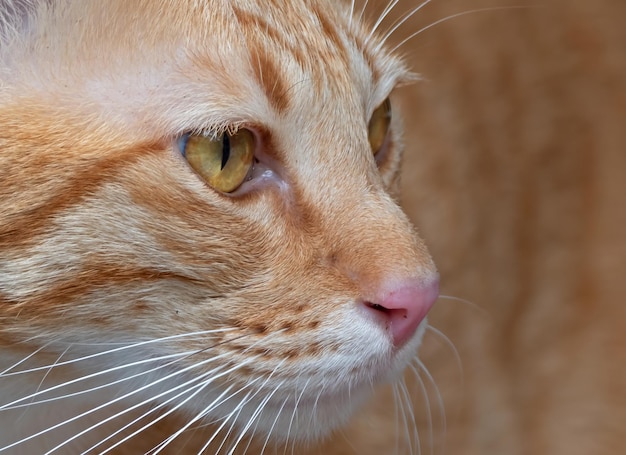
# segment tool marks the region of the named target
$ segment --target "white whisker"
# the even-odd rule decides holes
[[[444,333],[437,329],[433,326],[429,324],[426,328],[436,335],[451,349],[456,361],[457,366],[459,371],[461,386],[464,390],[464,371],[461,358],[459,352],[454,344]]]
[[[149,451],[154,454],[156,450],[161,450],[168,445],[177,437],[185,431],[187,431],[192,425],[206,416],[211,411],[232,398],[239,393],[259,380],[261,378],[256,378],[225,398],[224,397],[235,385],[230,386],[222,393],[210,404],[201,411],[190,421],[182,428],[178,430],[176,434],[171,435],[166,439]],[[209,445],[212,440],[219,432],[221,428],[214,432],[213,436],[209,441]],[[199,453],[200,454],[206,449],[202,449]]]
[[[128,381],[133,379],[162,369],[184,360],[193,355],[197,354],[206,350],[206,348],[200,350],[190,351],[137,361],[103,370],[53,386],[47,389],[37,392],[1,406],[0,411],[13,409],[50,402],[88,393]],[[176,359],[148,370],[144,371],[98,386],[53,398],[40,400],[24,404],[17,404],[23,401],[64,387],[113,372],[147,363],[168,359],[171,358],[176,358]],[[211,359],[216,360],[226,356],[223,354]],[[224,343],[220,342],[210,347],[209,349]],[[242,335],[234,339],[239,339],[248,335]],[[251,346],[255,346],[258,342]]]
[[[397,4],[400,0],[390,0],[385,7],[377,20],[374,24],[369,34],[365,40],[365,42],[369,42],[372,37],[380,25]]]
[[[212,381],[205,381],[190,387],[160,403],[106,437],[95,444],[82,453],[87,454],[107,441],[113,438],[118,434],[131,427],[146,417],[166,406],[170,403],[187,394],[195,389],[199,389],[174,407],[142,427],[124,438],[102,452],[101,455],[110,451],[117,447],[161,420],[177,410],[206,387]],[[213,370],[194,379],[193,382],[201,381],[205,377],[220,369],[220,366]],[[169,393],[173,390],[169,390],[165,393]],[[112,417],[115,418],[121,416],[119,415]],[[191,383],[192,381],[187,382]]]
[[[224,367],[219,367],[196,378],[193,382],[201,381],[208,376],[212,376],[208,379],[185,390],[166,402],[160,404],[156,408],[164,407],[171,401],[174,400],[196,388],[197,390],[180,403],[166,412],[142,427],[135,431],[101,453],[103,455],[114,449],[130,439],[144,431],[176,411],[203,390],[215,380],[226,375],[231,373],[253,361],[255,357],[246,362],[236,366],[213,377],[212,373]],[[211,410],[223,403],[222,397],[230,392],[234,385],[231,385],[209,404],[203,411],[203,413]],[[123,428],[122,431],[127,427],[131,426],[153,412],[157,408],[150,410]],[[171,436],[151,450],[155,450],[162,446],[164,447],[176,437]],[[180,434],[186,430],[188,426],[183,427],[183,429],[179,429],[176,435]],[[105,441],[103,440],[98,445]]]
[[[54,367],[54,365],[61,361],[62,357],[68,352],[71,347],[69,345],[58,357],[54,364],[47,370],[37,386],[35,390],[35,394],[39,392],[43,385],[46,379]],[[24,411],[20,417],[20,419],[24,417],[25,414],[28,410],[28,406],[33,405],[35,397],[33,396],[30,401],[25,407]]]
[[[477,304],[466,299],[461,298],[452,296],[444,295],[439,295],[439,298],[450,301],[462,303],[467,305],[471,307],[475,310],[482,314],[485,317],[490,319],[491,315],[488,311]]]
[[[415,363],[421,371],[423,371],[427,378],[430,383],[434,389],[440,411],[441,417],[441,422],[442,432],[445,436],[447,429],[447,425],[444,402],[441,394],[434,379],[428,370],[422,362],[416,357]],[[415,365],[411,364],[408,366],[413,370],[415,374],[421,377],[416,369]]]
[[[101,426],[106,423],[132,411],[143,406],[176,390],[187,386],[202,379],[207,375],[212,374],[217,369],[218,371],[220,367],[218,367],[211,371],[168,390],[157,395],[153,396],[102,420],[82,431],[74,435],[56,446],[44,455],[48,455],[72,441],[94,429]],[[96,408],[95,409],[106,407],[115,402],[120,401],[118,398]],[[156,381],[143,387],[151,387],[159,381]],[[136,390],[120,398],[124,398],[137,392]],[[92,413],[94,410],[93,409],[84,414]],[[183,392],[187,393],[190,389],[187,389]]]
[[[321,387],[317,395],[313,405],[313,409],[310,416],[309,423],[312,424],[312,420],[317,411],[317,408],[319,400],[324,391],[326,384],[323,382]]]
[[[249,449],[258,428],[261,419],[257,419],[253,429],[248,438],[248,442],[246,446],[243,451],[243,453],[247,453],[248,449]],[[282,405],[277,413],[274,421],[274,425],[270,428],[266,442],[268,441],[275,424],[276,423],[281,411],[287,400],[284,400]],[[284,382],[283,380],[272,393],[272,396]],[[265,445],[264,447],[261,453],[263,453],[265,449]]]
[[[248,392],[234,410],[224,418],[222,423],[217,429],[211,437],[200,450],[199,454],[205,453],[203,452],[208,449],[208,448],[215,438],[228,422],[233,415],[235,415],[235,420],[241,412],[242,403],[245,403],[252,392],[253,391],[248,391]],[[218,449],[215,453],[217,455],[221,449],[229,435],[232,428],[232,424],[231,427],[227,433],[224,439]],[[194,420],[198,420],[203,417],[204,417],[204,413],[200,413]]]
[[[218,455],[221,451],[233,430],[239,416],[248,402],[261,392],[263,388],[271,378],[271,377],[278,367],[276,367],[260,386],[257,391],[248,398],[249,394],[239,403],[237,407],[238,411],[234,418],[228,431],[225,437],[220,445],[216,453]],[[235,442],[235,446],[239,443],[239,439]],[[282,360],[281,365],[282,363],[286,360]],[[246,429],[249,428],[247,424]]]
[[[170,336],[151,340],[147,340],[140,342],[101,352],[59,363],[55,365],[47,365],[20,371],[9,373],[3,373],[0,377],[5,377],[28,373],[45,370],[53,366],[57,367],[61,366],[70,365],[81,361],[88,360],[114,353],[118,353],[122,351],[160,342],[169,341],[181,338],[206,335],[209,334],[235,330],[236,329],[223,329],[203,331],[189,333]]]
[[[418,372],[414,368],[410,368],[418,382],[418,383],[425,401],[426,416],[428,421],[428,425],[431,447],[431,454],[433,453],[434,445],[433,415],[432,414],[431,404],[428,392],[422,379]]]
[[[28,441],[75,421],[88,415],[92,414],[113,404],[121,401],[129,397],[139,393],[155,385],[203,365],[211,362],[219,358],[227,355],[227,353],[221,355],[187,367],[177,371],[127,393],[87,411],[47,428],[4,447],[0,448],[0,452]],[[157,398],[181,387],[187,384],[186,383],[152,398],[140,404],[143,405]],[[123,412],[128,412],[140,405],[137,405]],[[106,422],[104,420],[93,427],[94,428]],[[56,450],[59,447],[56,447],[52,450]],[[76,435],[70,439],[75,439]]]
[[[288,402],[290,398],[289,394],[283,402],[278,411],[267,435],[261,450],[261,455],[263,455],[268,444],[273,431],[287,402]],[[244,454],[247,450],[247,447],[244,452]]]
[[[227,455],[232,455],[243,438],[252,425],[261,413],[269,401],[277,391],[284,382],[279,383],[277,387],[270,393],[264,397],[264,398],[253,413],[247,423],[241,431],[239,436],[233,445],[233,446]],[[255,435],[253,432],[251,436]]]
[[[400,438],[399,421],[398,397],[397,394],[396,385],[394,384],[392,388],[393,394],[394,409],[395,421],[395,425],[394,425],[396,437],[395,445],[395,449],[394,453],[397,455],[399,454],[399,442]]]
[[[358,450],[350,440],[344,428],[339,428],[338,432],[351,449],[351,453],[358,455]]]
[[[358,24],[362,24],[363,22],[363,18],[368,5],[368,1],[370,0],[365,0],[365,1],[361,10],[358,17],[357,22]]]
[[[310,376],[303,387],[301,392],[297,398],[294,407],[288,428],[286,441],[287,440],[288,442],[290,436],[293,423],[298,410],[298,406],[301,399],[311,379]],[[283,455],[285,455],[287,450],[288,444],[285,444]],[[295,390],[294,392],[294,397],[295,395]]]
[[[168,355],[154,358],[146,359],[110,368],[64,382],[13,401],[4,405],[0,406],[0,411],[3,411],[42,404],[72,397],[88,393],[118,384],[156,371],[167,367],[191,355],[202,351],[189,351],[182,353]],[[113,372],[147,363],[174,358],[177,357],[183,357],[148,370],[144,371],[101,385],[57,397],[33,401],[23,404],[17,404],[23,401],[35,398],[41,395],[87,380]]]
[[[165,440],[151,451],[152,455],[156,455],[160,452],[176,438],[198,421],[207,415],[214,407],[208,406],[175,433],[171,435]],[[254,343],[242,352],[246,352],[267,339],[280,334],[286,330],[280,330],[269,335]],[[213,439],[219,432],[223,426],[228,420],[232,414],[232,412],[224,421],[220,427],[216,431],[199,453],[202,453],[209,446]],[[256,382],[259,378],[249,382],[231,396],[234,396],[242,390]],[[228,432],[218,451],[218,453],[232,429],[232,425],[231,428]],[[249,396],[250,392],[249,392],[238,407],[243,406],[247,397]],[[265,381],[256,393],[252,397],[259,393],[260,389],[265,385]],[[235,417],[235,421],[241,410],[241,408]],[[245,365],[251,362],[250,361],[246,361]],[[259,356],[256,356],[251,359],[255,359]]]
[[[252,414],[244,428],[240,431],[240,435],[234,444],[233,448],[229,451],[228,455],[232,455],[235,449],[250,427],[255,420],[268,402],[278,389],[285,381],[281,381],[275,389],[269,394],[265,396],[265,397],[257,407],[257,408]],[[262,384],[257,393],[261,391],[262,389],[272,377],[280,368],[286,361],[288,359],[283,359],[272,371],[269,375],[265,382]]]
[[[400,390],[401,394],[403,395],[408,409],[408,413],[411,420],[411,424],[413,428],[413,440],[417,449],[419,455],[421,455],[421,444],[418,432],[417,426],[417,422],[415,418],[412,401],[405,384],[404,379],[398,383]]]
[[[174,408],[168,411],[117,443],[106,451],[101,454],[103,454],[109,451],[148,428],[177,410],[187,402],[194,396],[215,380],[240,368],[256,360],[259,356],[255,356],[236,366],[228,370],[210,378],[199,386],[193,386],[192,388],[200,387],[201,388]],[[202,418],[209,412],[226,400],[219,401],[232,387],[231,385],[210,404],[193,419],[182,428],[155,447],[151,451],[155,455],[196,422]],[[262,342],[267,340],[271,336],[267,336],[251,345],[242,352],[246,352]],[[212,375],[217,370],[224,367],[219,367],[202,375],[197,379],[202,379],[208,375]],[[153,411],[154,409],[140,417],[137,421],[141,419]],[[190,388],[175,397],[176,398],[185,393],[189,392]],[[227,353],[209,360],[217,359],[222,356],[227,356]],[[271,335],[276,335],[283,332],[279,331]],[[167,402],[156,407],[163,407]],[[245,388],[245,387],[236,392],[231,397]],[[257,381],[256,380],[249,382],[249,385]],[[174,390],[180,387],[176,387],[167,392]],[[129,426],[136,422],[132,422]]]
[[[31,358],[35,356],[46,348],[51,344],[54,342],[49,342],[44,345],[40,347],[36,350],[27,356],[23,358],[11,366],[5,369],[4,371],[0,372],[0,378],[7,376],[9,372],[18,366],[27,361]]]
[[[256,360],[256,356],[244,362],[216,375],[215,372],[224,368],[224,366],[219,366],[192,379],[167,390],[142,402],[124,410],[99,422],[91,427],[65,441],[63,445],[97,427],[105,423],[153,401],[171,393],[176,390],[186,387],[191,384],[202,381],[200,384],[196,384],[153,408],[126,426],[122,430],[132,425],[156,410],[167,405],[168,403],[197,388],[197,390],[176,406],[133,433],[102,452],[101,455],[107,453],[174,412],[209,385],[216,380],[231,373]],[[99,442],[95,447],[101,444],[114,435],[112,435]],[[209,380],[203,381],[207,376],[210,376]],[[198,366],[206,362],[201,362]]]
[[[532,8],[535,6],[507,6],[503,7],[494,7],[475,9],[462,12],[447,16],[432,23],[424,27],[413,33],[404,39],[391,50],[392,53],[394,53],[402,46],[407,42],[416,36],[439,24],[443,23],[456,18],[477,13],[484,12],[490,12],[495,11],[506,10],[525,9]]]
[[[397,395],[400,410],[400,414],[404,428],[405,438],[409,446],[409,450],[411,454],[413,454],[413,450],[409,433],[408,426],[408,420],[406,414],[404,403],[400,395],[398,388],[398,384],[394,384],[394,394]]]
[[[349,28],[353,27],[352,26],[352,22],[354,14],[355,6],[355,1],[357,0],[351,0],[349,16]]]
[[[433,0],[424,0],[423,2],[408,13],[404,15],[401,19],[391,26],[391,28],[385,32],[385,34],[380,42],[380,44],[375,48],[375,52],[378,52],[382,46],[386,43],[393,33],[407,21],[418,12],[430,3]]]

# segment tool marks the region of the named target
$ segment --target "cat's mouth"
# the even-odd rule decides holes
[[[200,401],[221,402],[209,415],[218,421],[231,416],[242,429],[253,420],[258,434],[270,435],[275,441],[300,440],[323,437],[346,423],[353,414],[374,392],[376,386],[397,381],[410,363],[416,359],[418,347],[427,325],[424,319],[411,338],[399,349],[393,349],[387,335],[381,330],[368,332],[359,342],[352,345],[353,350],[323,356],[310,363],[302,360],[289,363],[284,359],[280,360],[265,373],[257,373],[239,377],[235,386],[230,382],[221,382]],[[224,396],[232,397],[223,401]]]

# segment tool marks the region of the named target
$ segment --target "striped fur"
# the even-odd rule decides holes
[[[436,272],[425,247],[394,200],[401,149],[400,124],[394,115],[389,150],[377,164],[367,141],[367,119],[397,85],[411,78],[402,64],[362,22],[350,16],[351,5],[328,0],[282,2],[209,0],[176,2],[108,0],[97,2],[59,1],[18,4],[17,12],[4,5],[0,65],[0,453],[43,453],[58,446],[56,453],[98,452],[113,446],[118,453],[143,453],[185,428],[190,430],[165,447],[165,453],[198,453],[206,443],[206,453],[270,445],[314,443],[345,423],[356,406],[370,395],[372,385],[395,378],[413,359],[423,331],[396,353],[379,327],[359,314],[358,299],[373,299],[381,283],[401,277],[429,278]],[[245,127],[255,131],[262,156],[274,165],[278,178],[237,196],[224,195],[209,188],[190,170],[175,147],[177,137],[188,131],[216,134]],[[135,438],[123,439],[151,421],[155,424]]]

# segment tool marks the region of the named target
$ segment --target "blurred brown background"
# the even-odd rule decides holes
[[[462,378],[452,349],[434,333],[429,334],[422,356],[444,396],[448,427],[444,434],[432,391],[435,450],[455,454],[626,454],[626,197],[626,0],[433,0],[392,37],[396,43],[430,23],[456,13],[488,7],[536,6],[469,14],[434,26],[401,47],[413,68],[424,80],[402,91],[399,98],[405,110],[407,148],[403,178],[403,204],[429,246],[442,274],[442,294],[469,300],[472,304],[440,298],[430,322],[452,340],[462,358]],[[395,8],[395,18],[419,3],[405,0]],[[419,415],[424,424],[422,448],[429,450],[427,416]]]

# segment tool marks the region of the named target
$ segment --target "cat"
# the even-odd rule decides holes
[[[323,0],[274,2],[217,0],[169,2],[108,0],[100,2],[59,0],[2,3],[0,62],[0,453],[225,453],[302,452],[337,434],[377,385],[400,380],[403,370],[422,370],[416,353],[427,326],[426,314],[438,296],[438,273],[425,245],[397,203],[399,164],[403,146],[396,88],[415,79],[375,25],[369,25],[354,3]],[[402,382],[394,389],[408,439],[414,437],[406,387]]]

